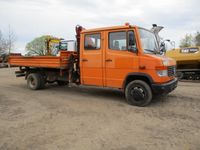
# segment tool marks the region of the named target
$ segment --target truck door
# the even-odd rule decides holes
[[[135,36],[134,31],[135,30],[123,30],[115,31],[117,30],[113,31],[110,31],[106,33],[107,39],[105,55],[105,85],[109,87],[123,88],[122,87],[123,83],[126,77],[129,73],[137,72],[138,70],[138,58],[136,53],[132,50],[133,51],[128,50],[130,46],[129,44],[128,46],[129,41],[127,40],[134,40],[134,44],[132,46],[131,44],[132,49],[137,49]],[[128,36],[132,36],[131,38]]]
[[[80,61],[81,69],[81,83],[86,85],[90,85],[103,86],[103,67],[102,58],[103,54],[102,49],[103,48],[101,40],[101,36],[102,36],[100,32],[96,33],[92,33],[86,34],[88,33],[82,34],[82,39],[81,50],[81,57]]]

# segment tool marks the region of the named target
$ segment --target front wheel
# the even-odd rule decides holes
[[[142,107],[147,105],[151,102],[152,98],[152,91],[150,87],[146,82],[139,80],[135,80],[131,82],[126,86],[125,91],[125,93],[126,99],[129,104]]]

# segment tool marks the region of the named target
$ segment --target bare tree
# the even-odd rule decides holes
[[[2,39],[3,41],[3,36],[1,30],[0,31],[0,56],[3,51],[3,47],[2,44],[3,46],[3,42]]]
[[[5,34],[4,36],[1,30],[0,31],[0,62],[7,62],[8,58],[8,56],[14,47],[14,44],[16,40],[16,37],[13,31],[13,29],[12,31],[9,25],[8,30],[8,32],[5,37]]]
[[[10,24],[8,28],[7,42],[8,53],[10,54],[14,47],[14,44],[16,40],[16,36],[12,29],[11,30]]]
[[[6,55],[7,45],[6,40],[5,40],[1,31],[0,29],[0,63],[2,63],[6,61],[7,56]]]
[[[16,41],[16,37],[13,31],[10,27],[9,25],[8,29],[8,33],[5,35],[7,36],[3,35],[3,34],[0,29],[0,54],[3,53],[9,54],[12,50],[13,50],[15,41]]]
[[[7,43],[4,37],[3,36],[2,32],[1,31],[0,29],[0,56],[5,53],[6,53],[7,47]]]

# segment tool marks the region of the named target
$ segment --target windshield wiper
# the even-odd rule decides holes
[[[151,52],[155,54],[156,54],[156,51],[149,49],[143,49],[146,51]]]
[[[155,49],[156,50],[148,49],[143,49],[146,51],[156,54],[160,54],[160,52]]]

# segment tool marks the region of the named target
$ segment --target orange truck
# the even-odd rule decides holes
[[[176,68],[176,62],[172,59],[163,55],[161,55],[159,46],[154,33],[152,31],[126,23],[126,25],[93,29],[85,29],[80,26],[76,26],[76,51],[73,52],[68,50],[60,50],[57,56],[9,56],[9,62],[11,66],[18,66],[20,70],[15,72],[17,77],[25,76],[28,88],[35,90],[44,88],[46,83],[56,82],[60,85],[62,85],[74,83],[80,85],[106,87],[121,89],[124,92],[127,102],[132,105],[139,106],[145,106],[150,103],[154,95],[168,94],[177,87]]]

